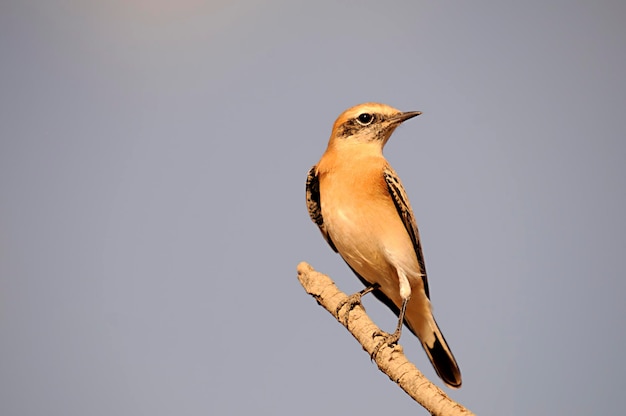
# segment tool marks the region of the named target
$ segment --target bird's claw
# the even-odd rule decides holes
[[[386,345],[387,346],[393,348],[398,343],[400,336],[400,332],[396,331],[392,334],[381,332],[376,332],[373,336],[381,336],[385,338],[377,344],[370,356],[371,360],[375,360],[382,347]]]
[[[342,321],[345,326],[348,321],[349,314],[356,306],[361,305],[361,301],[362,293],[358,292],[347,297],[347,298],[340,302],[335,311],[336,317]],[[340,319],[340,311],[347,305],[348,308]]]

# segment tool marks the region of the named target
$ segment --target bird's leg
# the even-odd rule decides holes
[[[353,294],[349,296],[344,300],[340,302],[335,311],[335,315],[339,318],[339,314],[341,310],[344,306],[348,305],[348,308],[345,313],[343,317],[343,322],[345,326],[348,320],[348,316],[351,310],[356,306],[361,304],[361,298],[365,295],[381,287],[376,283],[375,283],[358,292]]]
[[[395,331],[391,334],[382,335],[386,338],[378,344],[375,348],[371,355],[371,359],[374,359],[382,347],[382,346],[386,344],[390,347],[394,346],[399,340],[401,335],[406,309],[409,299],[410,298],[403,299],[401,308],[398,319],[398,323]]]

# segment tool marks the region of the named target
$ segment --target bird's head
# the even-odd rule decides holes
[[[367,144],[368,147],[373,146],[381,151],[395,129],[403,122],[422,113],[418,111],[403,112],[387,105],[378,103],[365,103],[350,108],[343,112],[335,121],[329,143],[329,147],[340,148],[357,144]]]

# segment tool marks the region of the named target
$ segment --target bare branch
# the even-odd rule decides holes
[[[410,396],[434,416],[454,416],[459,415],[468,416],[474,414],[459,404],[453,401],[438,387],[429,380],[406,358],[400,345],[392,347],[384,345],[374,358],[378,368],[397,384]],[[339,305],[347,300],[348,296],[340,290],[328,276],[316,271],[307,262],[303,262],[298,265],[298,279],[307,292],[345,327],[371,356],[375,349],[383,339],[384,332],[373,323],[366,313],[362,306],[358,305],[348,314],[346,320],[344,313],[337,314],[337,309]]]

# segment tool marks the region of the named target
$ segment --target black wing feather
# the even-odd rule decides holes
[[[386,166],[383,174],[394,203],[413,244],[422,276],[425,293],[429,299],[429,292],[426,269],[417,225],[412,212],[407,195],[398,176],[390,166]]]
[[[335,252],[338,252],[327,231],[324,223],[321,208],[320,194],[319,187],[319,182],[317,174],[317,166],[313,166],[308,173],[306,183],[306,201],[309,215],[313,222],[317,224],[323,236],[327,242]]]

